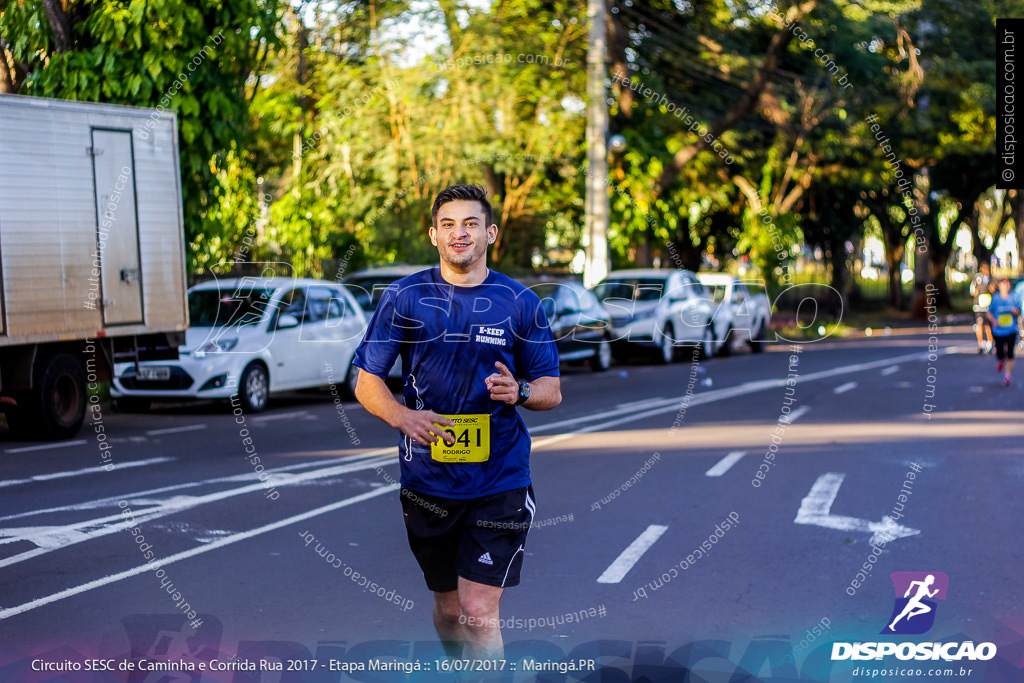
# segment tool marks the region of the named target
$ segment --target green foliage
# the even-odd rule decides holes
[[[249,162],[239,151],[249,145],[247,84],[267,43],[274,43],[278,8],[275,0],[132,0],[125,2],[82,0],[66,3],[72,37],[72,50],[55,54],[52,35],[41,0],[9,1],[0,15],[0,31],[10,38],[13,61],[25,64],[27,75],[20,87],[21,94],[162,108],[176,113],[179,131],[185,226],[191,271],[224,256],[219,251],[238,236],[240,227],[250,224],[253,214],[227,215],[231,209],[250,211],[242,201],[218,207],[220,199],[245,191],[244,187],[225,187],[222,183],[252,180],[239,170],[218,176],[220,170]]]

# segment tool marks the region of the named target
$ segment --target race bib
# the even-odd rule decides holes
[[[454,444],[449,445],[441,438],[431,444],[431,456],[433,460],[448,463],[484,462],[489,459],[490,449],[490,414],[466,414],[464,415],[443,415],[456,423],[453,427],[438,427],[439,431],[445,432],[455,438]]]
[[[1013,325],[1013,318],[1012,314],[1008,313],[1002,313],[997,318],[997,323],[999,327],[1009,327]]]

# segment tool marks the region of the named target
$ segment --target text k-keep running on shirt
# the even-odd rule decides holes
[[[416,492],[457,499],[475,498],[531,485],[529,467],[530,437],[516,407],[491,399],[484,379],[497,371],[495,361],[503,362],[517,379],[531,381],[543,376],[559,376],[558,354],[540,299],[533,291],[506,276],[491,270],[482,284],[474,286],[456,286],[444,281],[437,266],[393,282],[383,293],[353,362],[362,370],[385,379],[399,354],[402,359],[405,405],[412,409],[431,410],[443,415],[490,414],[490,458],[484,463],[442,463],[432,459],[430,446],[421,446],[403,433],[399,449],[402,486]]]

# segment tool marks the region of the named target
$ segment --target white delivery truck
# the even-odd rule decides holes
[[[188,323],[185,291],[184,242],[176,117],[171,113],[141,108],[0,94],[0,407],[14,433],[43,438],[67,438],[79,432],[87,408],[98,410],[94,392],[100,382],[109,379],[114,361],[175,360]]]

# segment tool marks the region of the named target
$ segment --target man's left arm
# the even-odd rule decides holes
[[[561,403],[560,378],[556,376],[542,376],[527,382],[530,388],[530,397],[524,402],[518,405],[533,410],[551,410]],[[517,404],[520,394],[519,382],[502,362],[495,362],[495,366],[498,371],[487,377],[485,381],[492,400],[500,401],[513,405]]]
[[[543,376],[527,382],[530,386],[530,398],[520,405],[531,410],[549,410],[558,406],[561,402],[560,383],[560,378],[556,376]]]

